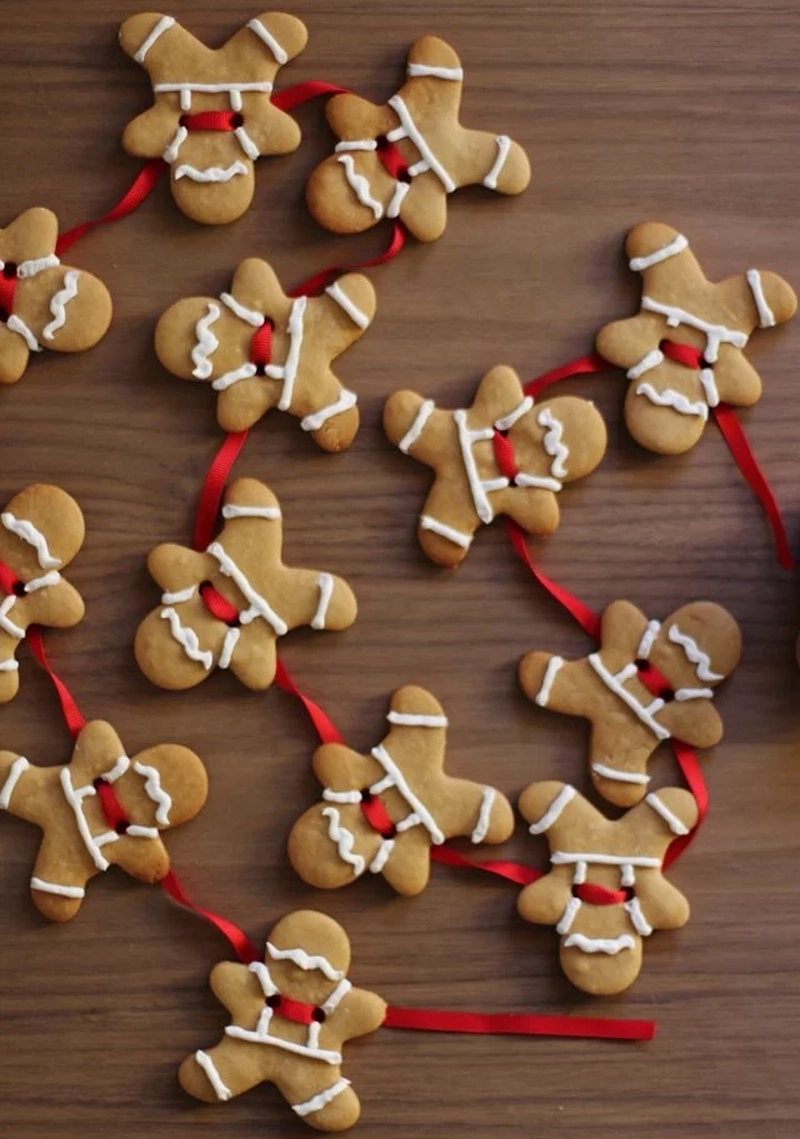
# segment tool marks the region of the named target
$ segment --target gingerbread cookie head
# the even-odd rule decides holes
[[[115,865],[143,882],[157,882],[169,871],[169,858],[160,832],[193,818],[203,806],[207,795],[207,776],[201,760],[187,748],[174,744],[157,745],[129,759],[115,730],[105,721],[88,722],[78,735],[70,764],[59,767],[35,767],[24,757],[0,751],[0,808],[39,826],[44,833],[30,882],[33,901],[44,916],[57,922],[71,919],[80,909],[89,879]]]
[[[326,451],[341,451],[351,444],[360,423],[355,393],[343,387],[333,370],[333,360],[364,334],[375,316],[376,299],[373,287],[364,275],[348,272],[319,296],[290,298],[283,291],[273,269],[259,258],[242,261],[234,276],[231,293],[223,292],[219,298],[191,297],[176,302],[162,315],[155,332],[155,350],[164,367],[179,378],[210,383],[217,394],[217,417],[221,427],[230,433],[248,429],[274,406],[300,419],[302,428]]]
[[[286,566],[282,560],[282,519],[279,503],[270,489],[256,480],[242,477],[229,485],[224,496],[222,531],[203,553],[173,544],[158,546],[147,559],[151,575],[164,591],[161,604],[144,619],[136,634],[134,649],[138,666],[153,683],[171,690],[189,689],[205,680],[215,668],[230,669],[247,688],[261,690],[271,686],[276,671],[276,640],[291,629],[307,625],[316,630],[343,630],[355,623],[357,603],[348,583],[329,572]]]
[[[467,129],[458,122],[464,73],[458,55],[447,43],[433,36],[424,36],[415,43],[409,54],[406,83],[382,107],[350,94],[337,95],[327,104],[327,118],[333,132],[340,140],[333,154],[313,172],[306,191],[310,211],[319,223],[335,233],[356,233],[370,228],[382,218],[399,219],[418,240],[431,241],[441,236],[447,223],[447,196],[461,186],[481,184],[502,194],[520,194],[530,181],[530,164],[523,149],[507,136]]]
[[[58,219],[51,211],[43,208],[32,208],[20,215],[0,233],[0,383],[14,384],[24,375],[31,354],[47,349],[68,353],[86,350],[99,342],[108,330],[112,313],[111,297],[105,285],[90,273],[62,265],[56,251]]]
[[[69,628],[79,623],[85,614],[83,598],[61,573],[82,547],[85,533],[84,519],[81,510],[72,497],[58,487],[39,484],[28,487],[13,497],[0,514],[0,704],[15,697],[19,687],[19,668],[15,653],[30,625],[58,628]]]
[[[631,806],[645,797],[650,779],[646,764],[660,742],[672,737],[696,747],[712,747],[722,739],[723,722],[713,703],[715,688],[734,671],[740,659],[742,645],[739,627],[727,610],[711,602],[693,602],[678,609],[663,622],[652,620],[628,601],[615,601],[603,611],[600,650],[572,663],[548,653],[534,652],[524,656],[518,673],[525,695],[539,706],[588,719],[592,727],[589,751],[590,772],[596,789],[605,798],[622,807]]]
[[[292,912],[275,925],[267,942],[264,961],[247,965],[229,962],[219,963],[211,973],[211,989],[232,1016],[221,1041],[209,1050],[198,1050],[181,1064],[178,1077],[183,1089],[196,1098],[211,1103],[228,1100],[263,1082],[273,1082],[297,1116],[318,1130],[341,1131],[355,1124],[360,1114],[360,1102],[348,1079],[342,1076],[342,1051],[345,1041],[374,1032],[384,1021],[387,1004],[376,994],[353,986],[346,975],[350,965],[350,943],[344,930],[331,917],[312,911]]]
[[[591,402],[572,396],[554,398],[537,404],[526,394],[514,369],[499,365],[484,375],[470,408],[455,410],[437,409],[433,401],[409,391],[394,392],[385,405],[383,420],[387,436],[401,451],[435,469],[435,480],[419,519],[418,536],[423,550],[434,562],[451,568],[466,557],[477,529],[502,513],[512,518],[529,534],[549,535],[558,527],[560,516],[557,496],[564,484],[584,477],[596,468],[605,453],[607,436],[603,418]]]
[[[596,350],[611,363],[626,370],[631,383],[626,396],[625,419],[630,432],[641,446],[660,454],[678,454],[690,450],[701,437],[711,409],[722,403],[738,407],[751,407],[761,396],[761,378],[742,352],[753,330],[787,322],[796,312],[797,299],[789,284],[775,273],[753,269],[719,283],[707,280],[685,237],[670,226],[659,223],[642,223],[629,232],[625,246],[630,268],[644,277],[641,310],[637,316],[610,324],[599,331]]]
[[[293,119],[271,103],[271,94],[279,68],[304,50],[308,34],[302,21],[283,13],[265,13],[251,21],[218,50],[209,49],[169,16],[158,13],[140,13],[124,21],[119,32],[122,49],[146,70],[153,86],[154,106],[130,122],[123,133],[123,145],[128,154],[147,159],[163,158],[170,168],[170,184],[175,203],[191,220],[210,225],[234,221],[247,211],[254,193],[254,162],[261,156],[290,154],[300,145],[301,133]]]
[[[447,720],[437,699],[424,689],[407,685],[393,694],[388,715],[389,732],[367,757],[341,744],[325,744],[314,753],[314,770],[324,787],[322,800],[304,813],[291,830],[288,847],[290,861],[304,881],[321,888],[335,888],[347,885],[366,872],[379,873],[401,894],[414,895],[424,890],[430,874],[430,847],[457,836],[470,836],[473,843],[503,843],[513,832],[513,812],[507,799],[493,788],[444,774]]]
[[[656,929],[678,929],[689,920],[689,906],[683,895],[662,876],[662,861],[669,845],[677,836],[685,836],[697,822],[698,808],[691,793],[671,787],[649,793],[644,801],[617,820],[608,820],[570,785],[551,781],[531,784],[521,795],[519,808],[533,835],[546,834],[550,849],[551,871],[521,891],[517,909],[524,921],[555,926],[560,938],[561,968],[574,985],[591,994],[610,995],[622,992],[636,980],[642,965],[642,940]]]

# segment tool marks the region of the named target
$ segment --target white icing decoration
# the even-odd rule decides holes
[[[651,620],[647,625],[638,647],[636,655],[638,659],[648,660],[653,645],[661,630],[661,623],[656,620]]]
[[[117,841],[119,836],[114,831],[109,831],[97,836],[93,836],[89,828],[83,809],[82,799],[96,795],[94,787],[90,785],[77,789],[73,787],[69,767],[62,767],[60,774],[60,780],[66,800],[73,811],[81,838],[89,854],[98,870],[103,871],[107,870],[110,864],[101,852],[100,847],[111,842]]]
[[[664,315],[668,326],[673,327],[684,324],[704,333],[707,338],[707,345],[704,357],[710,363],[717,362],[719,343],[730,343],[739,348],[744,348],[748,340],[748,335],[738,330],[729,329],[725,326],[711,324],[678,307],[660,303],[647,296],[642,297],[641,308]]]
[[[222,1079],[212,1059],[207,1053],[202,1050],[197,1050],[194,1057],[199,1066],[203,1069],[218,1099],[223,1102],[231,1099],[233,1093],[227,1086]]]
[[[9,660],[0,661],[0,672],[19,671],[19,663],[13,659],[7,659]]]
[[[200,663],[207,672],[211,669],[213,662],[213,656],[210,650],[201,650],[197,633],[190,627],[182,625],[177,611],[173,607],[169,606],[161,610],[160,616],[169,622],[172,637],[182,648],[187,657],[191,660]]]
[[[320,1007],[327,1016],[334,1012],[344,998],[352,988],[351,982],[347,978],[343,978],[329,995]]]
[[[511,146],[511,139],[507,136],[501,135],[496,137],[497,153],[495,161],[487,174],[483,180],[483,185],[490,190],[496,190],[498,178],[506,162]]]
[[[292,1105],[292,1110],[301,1118],[319,1111],[349,1087],[351,1082],[343,1077],[321,1092],[300,1104]]]
[[[703,651],[692,637],[681,632],[677,624],[672,624],[668,631],[668,639],[673,643],[680,645],[690,663],[694,665],[697,677],[707,682],[720,681],[724,679],[724,675],[713,672],[710,667],[710,656]]]
[[[558,480],[548,477],[530,475],[522,472],[515,477],[515,485],[522,487],[530,487],[547,490],[558,494],[562,488],[562,484]]]
[[[761,328],[773,327],[776,323],[775,317],[765,297],[759,271],[755,269],[751,269],[746,272],[746,279],[753,295],[759,318],[759,324]]]
[[[367,178],[356,171],[353,158],[348,152],[338,155],[337,161],[343,166],[347,181],[360,203],[371,210],[375,219],[380,219],[383,215],[383,205],[372,196],[370,184]]]
[[[552,802],[543,816],[537,821],[529,825],[530,834],[537,835],[545,833],[555,824],[571,801],[575,798],[576,792],[573,786],[566,784]]]
[[[713,370],[710,368],[702,368],[699,373],[699,378],[705,394],[708,405],[712,408],[718,406],[720,399],[719,393],[716,384]]]
[[[172,798],[162,787],[160,773],[157,768],[135,761],[133,765],[134,771],[145,778],[145,792],[150,799],[158,805],[156,813],[156,821],[162,826],[169,826],[169,813],[172,807]]]
[[[304,335],[304,318],[307,305],[307,296],[302,296],[294,299],[288,322],[288,330],[290,341],[289,348],[285,362],[283,366],[267,365],[265,372],[272,378],[280,378],[284,381],[282,391],[277,405],[280,410],[288,410],[292,402],[294,387]]]
[[[226,183],[232,180],[235,176],[248,174],[248,169],[238,158],[226,168],[212,166],[203,169],[199,169],[189,164],[184,163],[177,167],[173,175],[176,181],[184,177],[188,177],[192,181],[199,183]]]
[[[636,866],[644,868],[659,868],[661,864],[661,859],[648,856],[621,856],[595,852],[591,853],[578,853],[558,851],[552,851],[550,860],[553,865],[561,865],[577,863],[617,866]]]
[[[534,401],[532,397],[526,396],[516,408],[515,408],[507,415],[497,419],[494,424],[495,429],[499,431],[508,431],[523,416],[529,412],[534,405]]]
[[[641,722],[645,724],[654,735],[661,741],[670,738],[671,732],[654,719],[654,713],[664,706],[663,700],[655,700],[646,707],[639,703],[635,696],[623,687],[623,681],[631,678],[637,672],[635,664],[627,667],[615,676],[607,670],[598,654],[590,654],[588,658],[589,663],[606,686],[625,703]]]
[[[659,392],[648,382],[643,382],[636,387],[636,394],[645,396],[650,402],[659,406],[669,407],[680,414],[690,416],[697,416],[706,421],[708,417],[708,408],[706,403],[702,401],[691,401],[683,394],[671,388],[667,388]]]
[[[323,799],[331,802],[340,803],[348,803],[357,804],[361,802],[362,798],[362,794],[360,790],[337,791],[327,788],[323,789]]]
[[[242,94],[240,90],[232,89],[228,93],[231,110],[241,113],[243,104],[242,101]]]
[[[358,877],[363,874],[366,868],[365,860],[361,855],[352,853],[355,840],[353,832],[342,826],[340,813],[336,807],[328,806],[323,808],[321,812],[322,816],[328,819],[328,837],[336,844],[339,857],[352,867],[354,876]]]
[[[456,184],[448,172],[436,157],[417,126],[403,99],[398,93],[389,98],[388,103],[395,111],[400,119],[402,126],[402,134],[398,135],[397,127],[386,137],[395,142],[400,137],[408,137],[420,152],[424,166],[432,171],[440,180],[448,193],[452,193],[456,188]],[[415,168],[410,168],[408,173],[412,174]]]
[[[381,873],[393,850],[396,842],[392,839],[382,839],[381,843],[373,859],[370,863],[368,868],[373,874]]]
[[[210,330],[210,326],[219,319],[221,312],[219,305],[209,300],[206,313],[196,322],[195,331],[197,342],[191,349],[191,358],[194,365],[192,375],[199,379],[208,379],[214,370],[210,357],[219,346],[219,340]]]
[[[623,908],[627,912],[633,926],[638,934],[643,937],[651,936],[653,928],[645,917],[638,899],[635,897],[623,903]]]
[[[127,772],[130,766],[130,758],[123,753],[117,760],[111,769],[107,772],[102,774],[101,778],[105,781],[112,784],[118,780],[121,776]]]
[[[420,438],[430,416],[436,408],[433,400],[427,399],[422,402],[414,419],[408,430],[398,444],[398,448],[404,453],[408,453]]]
[[[182,603],[191,600],[195,595],[197,591],[197,587],[193,585],[182,590],[174,592],[166,592],[162,594],[162,604],[167,606]]]
[[[224,292],[220,296],[220,300],[224,304],[238,317],[247,323],[254,327],[259,328],[265,323],[265,319],[264,315],[243,305],[239,302],[230,293]]]
[[[260,157],[260,151],[248,134],[243,126],[238,126],[234,131],[235,136],[247,157],[253,162]]]
[[[453,81],[463,81],[464,75],[462,68],[451,68],[410,62],[407,67],[407,74],[411,78],[428,76]]]
[[[188,130],[185,126],[179,125],[172,140],[167,146],[163,152],[163,156],[164,161],[171,165],[177,160],[180,149],[188,136]]]
[[[680,836],[684,836],[688,834],[689,830],[677,815],[668,808],[655,792],[647,794],[645,802],[664,820],[671,831],[675,834]]]
[[[660,349],[657,348],[650,351],[635,365],[628,369],[626,375],[628,379],[633,380],[639,379],[642,375],[649,371],[654,369],[662,364],[665,358]]]
[[[324,423],[338,415],[343,413],[356,405],[357,397],[354,392],[343,388],[339,397],[336,401],[303,418],[300,424],[302,430],[314,432],[320,429]]]
[[[288,54],[277,39],[265,26],[258,18],[250,20],[247,26],[268,47],[274,57],[276,62],[281,66],[287,63],[289,58]]]
[[[277,994],[279,990],[272,980],[269,968],[263,963],[259,961],[253,961],[248,965],[248,969],[256,976],[261,986],[264,996],[268,998]]]
[[[569,934],[564,943],[565,948],[575,947],[585,953],[601,953],[613,956],[626,949],[635,949],[635,942],[629,934],[623,934],[613,939],[591,938],[579,933]]]
[[[386,209],[386,216],[391,219],[397,218],[400,214],[403,202],[411,187],[411,183],[398,180],[395,187],[392,197]]]
[[[220,542],[213,542],[206,551],[217,560],[224,575],[230,577],[248,602],[251,608],[240,616],[240,624],[248,624],[257,617],[262,617],[280,637],[288,631],[288,626],[275,612],[264,598],[258,594],[244,573],[226,552]]]
[[[159,832],[157,828],[131,824],[126,828],[125,835],[132,837],[139,837],[151,839],[155,839],[159,838]]]
[[[56,332],[65,324],[67,318],[66,305],[77,296],[78,290],[77,283],[81,272],[77,270],[69,270],[64,274],[63,287],[52,296],[49,306],[53,318],[44,328],[42,332],[43,339],[49,341],[53,340]]]
[[[24,756],[19,756],[13,762],[10,768],[5,782],[0,792],[0,809],[7,810],[14,790],[19,779],[22,775],[30,766],[29,762]]]
[[[224,374],[212,382],[212,387],[218,391],[223,391],[239,381],[251,378],[257,375],[257,366],[249,362],[240,366],[239,368]]]
[[[311,622],[311,628],[318,630],[325,629],[325,625],[328,608],[334,591],[334,580],[332,575],[326,572],[322,572],[318,575],[317,582],[320,596],[317,608]]]
[[[44,588],[52,587],[57,585],[62,581],[60,573],[56,570],[52,570],[45,574],[30,580],[24,586],[25,593],[32,593]]]
[[[588,869],[586,862],[580,861],[575,863],[573,875],[573,884],[577,885],[585,883]]]
[[[371,794],[377,794],[393,785],[411,809],[411,814],[408,818],[413,819],[413,823],[403,820],[395,825],[398,831],[413,825],[422,825],[429,833],[434,844],[441,845],[446,838],[439,828],[430,812],[411,790],[399,768],[383,745],[378,745],[371,750],[372,755],[384,769],[386,777],[370,787]]]
[[[345,975],[344,971],[336,969],[323,955],[309,955],[301,948],[280,950],[268,941],[266,945],[267,952],[273,960],[288,960],[305,971],[321,971],[329,980],[339,982]]]
[[[712,699],[714,695],[713,690],[709,688],[680,688],[674,691],[674,699],[680,702],[683,702],[695,699]]]
[[[555,928],[557,933],[563,936],[567,934],[574,922],[575,917],[581,908],[582,903],[579,898],[572,896],[568,901],[562,916]]]
[[[319,1060],[332,1065],[342,1063],[342,1057],[340,1052],[325,1050],[283,1039],[258,1030],[254,1031],[247,1030],[235,1025],[230,1025],[225,1028],[226,1034],[236,1038],[256,1043],[274,1046],[282,1050],[313,1059]],[[312,1024],[309,1028],[309,1036],[313,1027],[319,1028],[319,1024]]]
[[[421,529],[430,531],[436,533],[450,541],[461,548],[468,549],[472,542],[474,536],[459,531],[453,528],[429,515],[421,515],[419,522]]]
[[[61,566],[62,561],[50,553],[45,535],[29,520],[16,518],[13,513],[7,511],[0,514],[0,522],[5,528],[30,545],[36,550],[38,563],[42,569],[49,570]]]
[[[453,417],[457,427],[462,458],[476,512],[481,521],[488,524],[494,519],[494,512],[487,496],[487,489],[479,474],[472,449],[475,442],[492,439],[493,432],[491,428],[473,430],[468,427],[466,410],[459,409],[453,412]],[[503,480],[505,486],[508,486],[508,480]],[[500,489],[497,485],[491,489]]]
[[[629,267],[632,271],[641,272],[684,251],[688,246],[688,242],[684,235],[678,234],[672,241],[648,255],[633,258],[629,262]]]
[[[173,17],[165,15],[157,22],[134,55],[133,57],[136,62],[142,64],[148,52],[162,35],[174,25],[175,21]]]
[[[271,93],[273,89],[273,83],[266,81],[253,82],[232,83],[167,82],[155,84],[153,89],[156,94],[179,92],[182,96],[185,92],[190,96],[192,92],[215,94],[238,92],[248,92]],[[182,104],[182,110],[189,110],[192,102],[188,101],[186,105]]]
[[[633,887],[635,884],[635,872],[634,867],[631,863],[627,862],[621,866],[621,885],[624,887]]]
[[[57,255],[53,253],[40,258],[24,260],[17,265],[17,278],[24,279],[30,278],[47,269],[58,267],[60,264],[60,260]]]
[[[227,503],[222,507],[222,517],[227,520],[238,518],[259,518],[269,520],[278,520],[282,517],[279,506],[256,506]]]
[[[553,415],[549,408],[544,407],[537,416],[537,423],[546,430],[543,442],[544,449],[553,460],[551,466],[551,475],[559,479],[563,479],[567,476],[566,462],[569,456],[569,449],[563,441],[563,424]]]
[[[536,696],[535,701],[540,707],[546,707],[549,701],[553,684],[559,671],[564,663],[563,658],[556,656],[552,656],[548,662],[547,666],[540,689]]]
[[[600,777],[620,782],[626,783],[646,785],[650,782],[650,776],[646,774],[642,773],[631,772],[611,767],[601,763],[592,763],[592,770]]]
[[[37,877],[33,876],[30,883],[32,889],[42,892],[74,899],[81,899],[85,897],[85,889],[81,887],[64,885],[47,881]]]
[[[434,715],[406,713],[390,710],[386,718],[388,722],[397,725],[437,729],[447,729],[449,720],[443,715]]]
[[[483,793],[477,823],[471,835],[471,840],[473,844],[479,844],[484,840],[490,824],[492,808],[496,797],[496,792],[493,788],[485,787]]]
[[[359,308],[344,291],[338,281],[333,283],[325,291],[344,311],[356,325],[362,329],[366,329],[370,323],[370,317]]]
[[[218,667],[222,669],[226,669],[230,666],[233,654],[241,634],[240,628],[236,627],[230,627],[225,635],[218,662]]]
[[[377,150],[377,142],[373,139],[363,139],[359,140],[344,140],[339,142],[335,147],[335,152],[340,153],[352,151],[366,151],[368,152]]]
[[[13,333],[16,333],[24,339],[30,351],[37,352],[42,351],[42,347],[33,333],[21,318],[16,314],[11,314],[6,323],[6,328]]]
[[[16,596],[12,594],[6,597],[0,605],[0,627],[9,635],[20,641],[25,638],[25,630],[19,626],[8,617],[8,613],[15,604],[17,600]]]

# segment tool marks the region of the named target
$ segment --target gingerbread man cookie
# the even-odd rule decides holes
[[[225,525],[204,553],[174,544],[161,545],[151,552],[148,561],[149,572],[164,591],[161,604],[144,619],[136,634],[134,650],[138,666],[153,683],[173,691],[193,687],[206,679],[214,668],[230,669],[246,687],[258,690],[269,688],[276,672],[276,639],[295,627],[308,626],[316,630],[341,630],[351,627],[357,616],[356,600],[346,581],[328,572],[290,567],[282,562],[282,516],[277,498],[267,486],[251,478],[236,479],[226,490],[222,512]],[[215,614],[216,598],[238,610],[238,617],[230,623]]]
[[[59,220],[49,209],[33,208],[21,214],[0,233],[0,384],[15,384],[24,374],[31,354],[47,349],[69,353],[87,350],[97,344],[109,329],[112,312],[111,297],[105,285],[90,273],[63,265],[56,253]]]
[[[195,222],[212,225],[234,221],[247,211],[254,194],[254,162],[261,156],[292,154],[299,145],[302,135],[295,121],[270,101],[278,69],[303,51],[308,39],[304,23],[285,13],[264,13],[251,21],[216,51],[201,43],[171,17],[157,13],[140,13],[125,20],[119,32],[122,49],[146,70],[153,84],[154,106],[127,124],[122,141],[126,152],[145,159],[163,158],[169,165],[171,192],[178,207]]]
[[[343,1043],[376,1030],[383,1023],[387,1004],[376,994],[353,986],[346,976],[351,960],[350,942],[344,930],[328,916],[312,911],[295,911],[276,923],[267,942],[264,961],[247,965],[224,961],[211,970],[210,983],[215,995],[232,1016],[221,1042],[206,1051],[200,1049],[182,1063],[179,1072],[180,1085],[191,1095],[206,1102],[226,1101],[265,1081],[274,1083],[298,1117],[320,1131],[342,1131],[355,1124],[361,1112],[358,1096],[341,1073]]]
[[[518,807],[532,834],[546,834],[550,848],[551,872],[524,888],[518,898],[517,911],[525,921],[555,926],[560,938],[560,963],[565,974],[576,987],[591,994],[610,995],[622,992],[636,980],[642,966],[642,940],[656,929],[678,929],[690,919],[687,899],[662,875],[662,862],[667,848],[676,837],[687,835],[698,819],[698,808],[690,792],[675,787],[649,793],[644,801],[617,820],[609,820],[571,786],[557,781],[533,783],[522,793]]]
[[[528,533],[547,535],[557,530],[560,514],[556,495],[564,484],[586,476],[596,468],[605,453],[607,437],[604,421],[592,403],[574,396],[558,397],[536,405],[526,394],[514,369],[499,365],[484,375],[471,407],[453,411],[436,408],[434,402],[408,390],[395,393],[386,402],[383,419],[387,437],[404,452],[434,469],[436,478],[419,519],[418,538],[427,556],[442,566],[455,567],[467,556],[475,531],[501,513],[510,516]]]
[[[201,760],[191,750],[176,744],[156,745],[129,759],[113,726],[103,721],[91,721],[78,734],[70,764],[62,766],[35,767],[26,758],[7,751],[0,752],[0,808],[39,826],[44,833],[31,878],[32,899],[42,915],[60,923],[74,918],[81,906],[88,881],[114,864],[141,881],[153,883],[165,877],[171,863],[160,833],[193,818],[205,804],[208,780]]]
[[[631,383],[625,401],[625,421],[632,435],[643,447],[660,454],[680,454],[692,448],[702,435],[710,410],[722,403],[749,408],[761,397],[762,380],[743,353],[752,331],[789,321],[797,309],[797,298],[788,283],[774,273],[753,269],[717,284],[706,279],[685,237],[668,225],[648,222],[637,225],[627,236],[626,247],[630,269],[643,275],[643,294],[640,314],[605,326],[597,335],[596,350],[611,363],[626,370]]]
[[[447,43],[431,35],[418,39],[409,53],[406,84],[381,107],[352,94],[336,95],[328,104],[326,114],[333,133],[341,140],[332,155],[314,171],[307,186],[307,203],[317,222],[336,233],[357,233],[372,227],[382,218],[399,219],[418,240],[431,241],[440,237],[446,227],[448,195],[460,187],[479,184],[503,194],[520,194],[530,181],[530,166],[524,150],[507,136],[467,129],[458,120],[464,72],[457,54]]]
[[[470,836],[473,843],[502,843],[510,837],[514,825],[512,808],[506,798],[493,788],[444,774],[445,743],[448,721],[437,699],[424,689],[407,685],[394,693],[387,718],[390,728],[384,740],[366,757],[341,744],[323,744],[313,757],[314,770],[324,788],[322,800],[302,815],[291,830],[287,849],[291,863],[305,881],[320,888],[335,888],[347,885],[366,872],[380,873],[399,894],[416,895],[426,887],[430,871],[430,847],[455,836]]]
[[[208,382],[217,393],[217,416],[220,426],[230,433],[248,429],[274,406],[300,419],[302,429],[310,433],[319,446],[330,452],[348,448],[358,430],[359,418],[356,394],[344,388],[332,370],[332,361],[363,335],[376,315],[375,291],[365,276],[350,272],[328,287],[321,296],[289,298],[283,291],[273,269],[261,259],[247,259],[237,268],[230,293],[224,292],[218,298],[190,297],[173,304],[159,320],[155,335],[155,350],[162,364],[178,378]]]
[[[529,699],[544,708],[589,719],[591,726],[589,758],[591,776],[596,789],[605,798],[623,808],[637,803],[645,796],[650,778],[646,773],[647,761],[660,742],[673,737],[695,747],[708,748],[721,741],[723,722],[713,703],[714,689],[733,672],[740,660],[742,644],[739,626],[725,609],[711,602],[693,602],[678,609],[662,623],[650,619],[630,602],[617,600],[603,611],[600,649],[581,660],[569,662],[549,653],[533,652],[523,657],[519,669],[520,682]]]
[[[31,624],[54,628],[70,628],[81,622],[85,611],[82,596],[60,573],[80,551],[85,535],[84,517],[73,497],[57,487],[40,484],[28,487],[13,497],[0,515],[0,671],[0,703],[9,702],[19,690],[19,668],[15,653]]]

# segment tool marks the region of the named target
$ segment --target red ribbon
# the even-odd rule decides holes
[[[324,95],[345,94],[353,94],[349,89],[323,81],[315,80],[309,80],[294,85],[272,94],[271,101],[279,110],[288,111],[313,99]]]
[[[0,561],[0,588],[5,594],[9,596],[17,593],[18,587],[22,587],[22,583],[14,571],[4,562]]]
[[[281,661],[277,660],[275,681],[281,689],[294,696],[300,700],[322,743],[344,743],[343,737],[325,712],[309,697],[299,689]]]
[[[180,115],[180,124],[188,131],[212,131],[233,132],[237,127],[242,125],[243,117],[239,112],[225,111],[205,111],[197,113]]]
[[[37,626],[30,626],[26,634],[26,640],[35,658],[41,667],[46,671],[56,690],[67,726],[73,737],[77,737],[86,725],[86,721],[75,700],[66,685],[55,672],[51,666],[46,655],[41,629]]]
[[[697,757],[689,746],[681,741],[673,739],[671,743],[672,749],[685,780],[697,803],[698,813],[697,823],[687,835],[678,837],[671,842],[662,863],[663,869],[667,869],[684,851],[694,839],[707,814],[709,806],[709,797],[707,787]]]
[[[117,796],[114,787],[106,780],[101,778],[96,780],[94,786],[104,815],[109,828],[117,833],[123,833],[130,824],[128,817]]]
[[[228,941],[242,963],[249,964],[261,958],[246,933],[232,922],[213,912],[194,904],[185,892],[173,869],[161,880],[160,884],[167,894],[180,904],[205,919],[217,928]]]
[[[334,279],[344,273],[379,266],[396,258],[406,244],[407,232],[401,221],[394,221],[392,238],[386,249],[375,258],[360,262],[329,267],[315,274],[289,292],[289,296],[294,297],[319,293]]]
[[[121,200],[103,217],[79,225],[59,236],[56,245],[56,253],[60,256],[86,234],[99,226],[121,219],[136,210],[152,192],[162,173],[167,169],[167,164],[160,158],[147,162]]]
[[[655,1022],[647,1020],[628,1020],[609,1018],[529,1014],[496,1013],[492,1014],[388,1007],[384,1027],[465,1034],[520,1035],[538,1035],[636,1041],[652,1040],[655,1034]]]
[[[0,272],[0,317],[4,322],[10,317],[14,309],[15,294],[18,282],[15,264],[8,264]]]
[[[539,376],[526,384],[524,389],[525,395],[535,398],[542,390],[561,380],[579,375],[596,373],[608,370],[614,366],[598,354],[589,354],[578,358]]]
[[[506,530],[514,549],[534,577],[545,589],[581,626],[590,638],[596,641],[600,640],[601,617],[567,590],[544,575],[534,564],[527,546],[525,533],[519,525],[508,517],[505,521]]]
[[[194,548],[198,551],[204,551],[212,540],[216,526],[220,503],[228,476],[246,441],[249,432],[244,431],[236,433],[228,433],[216,454],[207,473],[202,487],[197,509],[194,528]]]

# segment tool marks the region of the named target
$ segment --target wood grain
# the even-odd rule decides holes
[[[87,619],[74,631],[49,637],[52,655],[88,716],[111,719],[132,751],[161,740],[181,740],[204,756],[213,782],[207,810],[169,839],[175,865],[189,890],[263,939],[273,921],[292,906],[320,906],[347,925],[354,945],[353,979],[396,1003],[461,1009],[583,1011],[657,1017],[660,1035],[651,1046],[437,1036],[386,1030],[349,1048],[345,1069],[364,1100],[359,1136],[609,1139],[636,1132],[652,1139],[794,1139],[800,1122],[797,849],[799,794],[795,581],[777,567],[762,516],[712,426],[694,452],[674,460],[644,454],[620,425],[621,377],[613,373],[563,386],[595,399],[610,422],[610,455],[595,476],[563,494],[563,527],[536,551],[544,568],[594,606],[625,596],[657,616],[696,596],[722,602],[743,624],[744,663],[719,695],[727,740],[704,759],[713,809],[703,833],[672,875],[694,907],[686,929],[652,938],[639,983],[619,1001],[582,999],[559,974],[554,933],[518,921],[513,887],[439,867],[422,897],[403,901],[374,880],[325,896],[301,885],[283,851],[291,823],[317,793],[308,762],[315,739],[297,704],[277,689],[256,696],[220,674],[186,696],[155,691],[136,670],[130,649],[135,626],[157,597],[144,558],[158,541],[189,539],[194,498],[219,438],[209,389],[175,381],[154,360],[153,321],[178,296],[223,289],[242,256],[268,256],[287,285],[323,265],[378,251],[385,233],[339,241],[313,225],[303,205],[303,182],[331,145],[319,104],[298,111],[305,141],[296,156],[259,163],[255,207],[236,225],[209,232],[181,216],[161,186],[136,216],[84,239],[70,257],[108,282],[117,308],[110,335],[90,354],[36,359],[20,384],[0,392],[1,501],[34,480],[63,484],[84,506],[89,536],[69,575],[87,599]],[[287,555],[299,564],[321,564],[349,578],[360,599],[360,621],[346,634],[290,636],[282,658],[359,749],[378,742],[390,691],[411,680],[436,691],[451,717],[450,770],[494,782],[511,796],[536,777],[585,782],[583,726],[531,707],[515,685],[515,661],[534,646],[579,656],[588,642],[526,575],[497,527],[482,533],[458,573],[439,572],[418,553],[413,528],[429,474],[388,447],[379,425],[383,398],[400,385],[458,407],[488,366],[504,361],[531,375],[588,350],[600,324],[635,310],[638,285],[622,261],[622,234],[638,220],[661,218],[686,232],[713,278],[761,265],[800,283],[797,58],[800,17],[795,0],[753,6],[748,0],[559,2],[309,3],[294,8],[310,27],[310,45],[280,82],[323,76],[381,101],[397,87],[409,42],[432,30],[456,44],[467,70],[464,121],[515,136],[531,153],[535,180],[522,198],[501,200],[476,189],[456,195],[445,237],[374,273],[380,306],[374,328],[340,364],[344,381],[360,394],[363,427],[349,454],[326,456],[286,418],[273,414],[257,427],[237,470],[269,481],[284,505]],[[0,1066],[2,1139],[101,1139],[113,1135],[301,1136],[305,1130],[269,1088],[214,1109],[195,1104],[178,1089],[174,1072],[186,1052],[215,1041],[226,1016],[206,987],[208,969],[227,954],[220,936],[152,890],[114,873],[92,883],[80,918],[65,928],[47,926],[31,907],[27,885],[38,836],[15,818],[0,819]],[[118,145],[123,124],[149,104],[147,78],[116,47],[116,28],[132,7],[114,0],[35,0],[2,6],[2,218],[37,204],[55,208],[65,228],[108,209],[138,168]],[[796,326],[753,339],[766,390],[746,426],[796,533],[800,519]],[[64,762],[70,745],[47,680],[23,649],[20,696],[0,712],[0,743],[40,763]],[[175,0],[169,10],[214,45],[256,13],[245,7]],[[507,852],[543,865],[546,845],[520,831]],[[678,778],[666,749],[652,768],[660,783]]]

